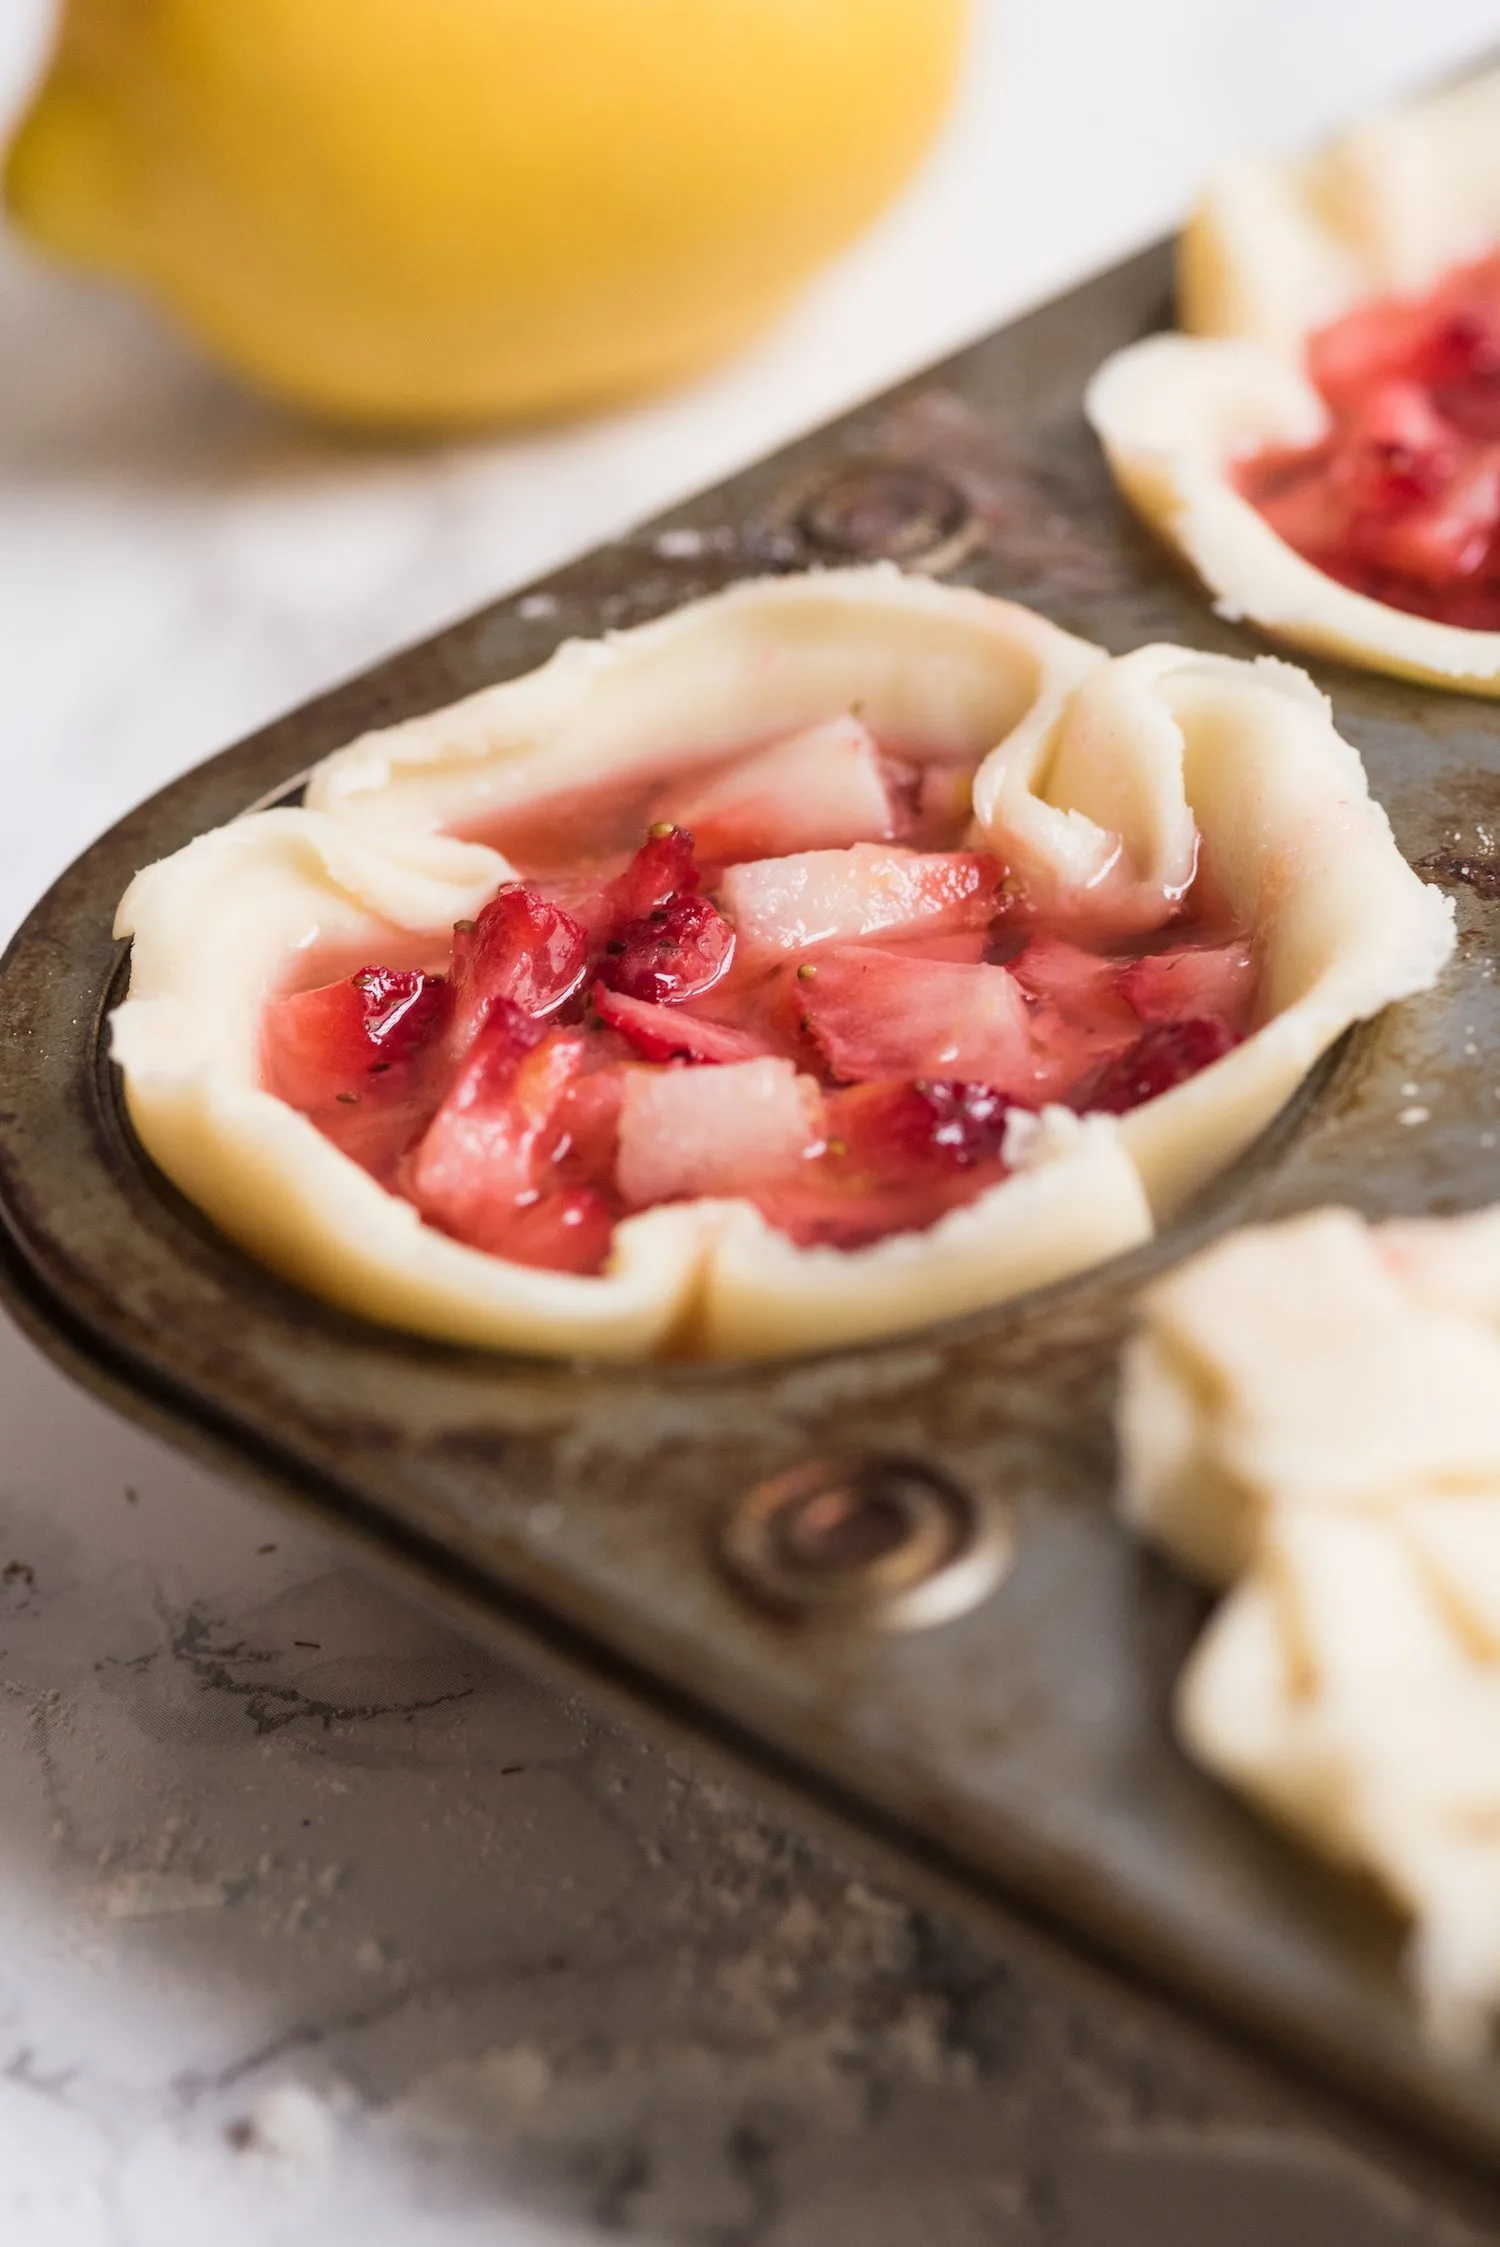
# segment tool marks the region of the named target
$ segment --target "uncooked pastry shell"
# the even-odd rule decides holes
[[[1328,426],[1327,409],[1303,369],[1307,335],[1364,301],[1387,294],[1422,292],[1452,268],[1500,245],[1500,73],[1497,69],[1436,97],[1363,122],[1312,158],[1245,160],[1226,167],[1212,182],[1181,239],[1178,308],[1185,333],[1151,337],[1110,357],[1094,377],[1085,404],[1122,490],[1139,513],[1187,558],[1227,618],[1247,619],[1287,644],[1450,688],[1500,695],[1500,633],[1468,629],[1400,611],[1338,583],[1296,553],[1232,485],[1232,463],[1261,448],[1315,444]]]
[[[1122,1505],[1128,1521],[1213,1585],[1232,1587],[1190,1659],[1177,1694],[1178,1727],[1190,1752],[1324,1854],[1375,1876],[1416,1923],[1409,1961],[1431,2035],[1451,2052],[1480,2051],[1500,2002],[1500,1208],[1453,1220],[1404,1220],[1373,1228],[1348,1210],[1328,1209],[1224,1239],[1150,1290],[1124,1364],[1121,1394]]]
[[[134,939],[130,993],[112,1026],[135,1131],[163,1171],[237,1242],[313,1292],[384,1324],[454,1341],[551,1353],[762,1355],[867,1339],[997,1302],[1126,1250],[1259,1133],[1320,1054],[1352,1022],[1433,981],[1452,945],[1451,909],[1402,862],[1358,761],[1304,675],[1268,658],[1251,665],[1159,647],[1115,661],[1019,607],[883,569],[750,582],[628,634],[563,646],[542,669],[433,714],[362,738],[315,769],[302,808],[250,813],[139,874],[122,902],[117,931]],[[793,1247],[742,1201],[664,1205],[621,1223],[600,1277],[522,1269],[432,1230],[259,1082],[259,1012],[300,948],[374,960],[444,954],[453,921],[470,916],[513,870],[493,848],[446,833],[598,776],[668,769],[820,721],[857,703],[876,735],[940,758],[975,760],[976,836],[1080,911],[1102,880],[1146,890],[1175,871],[1194,817],[1236,918],[1257,932],[1264,1023],[1226,1059],[1120,1122],[1054,1113],[1014,1134],[1015,1174],[932,1228],[851,1253]]]

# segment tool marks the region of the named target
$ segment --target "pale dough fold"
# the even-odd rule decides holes
[[[1347,1210],[1323,1210],[1279,1226],[1230,1236],[1150,1290],[1125,1361],[1120,1410],[1123,1508],[1129,1521],[1210,1583],[1232,1587],[1194,1653],[1178,1689],[1178,1726],[1193,1755],[1327,1855],[1374,1876],[1415,1922],[1410,1964],[1432,2036],[1458,2053],[1482,2046],[1500,1999],[1500,1210],[1371,1227]]]
[[[1226,618],[1247,619],[1288,644],[1447,687],[1500,695],[1500,636],[1408,614],[1341,585],[1295,553],[1232,485],[1234,461],[1263,447],[1314,444],[1327,428],[1327,409],[1303,369],[1306,336],[1364,301],[1395,292],[1423,292],[1451,268],[1500,245],[1500,69],[1443,94],[1364,121],[1311,158],[1241,160],[1212,181],[1179,244],[1179,310],[1185,334],[1155,336],[1111,356],[1091,383],[1085,405],[1125,497],[1193,566]]]
[[[1149,1238],[1154,1219],[1244,1150],[1327,1046],[1352,1022],[1433,981],[1452,946],[1451,909],[1402,862],[1359,763],[1306,678],[1275,661],[1249,665],[1157,647],[1116,662],[1016,606],[883,569],[749,582],[634,632],[562,648],[540,671],[352,744],[314,771],[303,808],[249,814],[139,874],[122,904],[117,929],[134,940],[130,996],[113,1018],[114,1050],[139,1138],[172,1180],[244,1247],[317,1294],[381,1323],[457,1342],[549,1352],[767,1354],[871,1338],[988,1305],[1082,1269]],[[301,950],[335,951],[350,962],[445,957],[449,932],[514,871],[495,850],[443,830],[480,828],[498,809],[633,770],[656,771],[813,726],[856,705],[876,735],[908,752],[975,765],[976,837],[1067,906],[1086,913],[1096,883],[1129,877],[1142,926],[1165,920],[1200,828],[1218,881],[1258,946],[1262,1022],[1243,1045],[1195,1079],[1121,1121],[1055,1115],[1017,1135],[1014,1175],[930,1229],[853,1252],[796,1249],[744,1203],[699,1201],[654,1209],[620,1224],[605,1272],[588,1278],[515,1267],[434,1231],[258,1082],[259,1010]]]

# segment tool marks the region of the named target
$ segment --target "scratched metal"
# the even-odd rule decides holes
[[[1252,1156],[1152,1249],[1030,1301],[899,1342],[777,1365],[621,1370],[473,1354],[379,1332],[306,1299],[239,1256],[149,1170],[125,1130],[99,1027],[122,968],[109,920],[133,870],[265,796],[352,735],[533,667],[562,636],[639,622],[742,575],[881,552],[1018,599],[1116,651],[1161,638],[1249,654],[1255,643],[1215,617],[1121,509],[1079,413],[1083,382],[1107,351],[1168,319],[1167,255],[1152,251],[653,524],[294,713],[165,790],[83,856],[35,911],[0,969],[4,1048],[0,1150],[9,1293],[35,1332],[119,1404],[308,1501],[466,1598],[516,1642],[697,1722],[993,1890],[1024,1901],[1245,2029],[1491,2163],[1500,2157],[1500,2068],[1446,2069],[1423,2050],[1398,1975],[1399,1930],[1374,1899],[1306,1859],[1188,1766],[1169,1736],[1168,1693],[1204,1614],[1200,1599],[1114,1524],[1108,1413],[1118,1338],[1142,1277],[1228,1225],[1336,1198],[1375,1212],[1462,1209],[1497,1192],[1500,1038],[1493,973],[1500,765],[1494,706],[1331,668],[1321,675],[1411,858],[1454,883],[1464,940],[1444,989],[1351,1038]],[[1013,1509],[1016,1561],[996,1593],[963,1619],[907,1637],[797,1629],[738,1596],[709,1549],[725,1498],[810,1456],[854,1446],[924,1459]]]

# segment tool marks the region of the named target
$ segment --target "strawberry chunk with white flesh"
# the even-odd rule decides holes
[[[1246,1027],[1255,989],[1255,971],[1249,942],[1237,939],[1214,946],[1182,946],[1145,956],[1129,964],[1119,974],[1119,991],[1138,1019],[1150,1024],[1215,1017],[1237,1033]]]
[[[334,983],[270,999],[264,1015],[264,1044],[270,1088],[293,1105],[306,1110],[322,1107],[347,1092],[365,1090],[369,1078],[409,1064],[442,1033],[451,1001],[451,990],[442,976],[370,966]]]
[[[1131,1010],[1119,995],[1120,962],[1106,955],[1085,950],[1053,936],[1044,935],[1033,938],[1008,965],[1017,982],[1035,997],[1051,1000],[1066,1017],[1075,1018],[1087,1015],[1117,1020],[1128,1027],[1133,1021]]]
[[[1000,1087],[1023,1098],[1035,1079],[1035,1066],[1026,1000],[1016,980],[1004,967],[912,959],[881,947],[834,947],[809,964],[811,976],[795,985],[807,1028],[823,1052],[834,1076],[851,1082],[890,1079],[944,1079]]]
[[[701,1019],[680,1008],[642,1001],[600,985],[594,989],[592,1004],[601,1021],[624,1036],[641,1058],[660,1064],[680,1059],[702,1064],[727,1064],[760,1057],[771,1049],[749,1031]]]
[[[617,1179],[621,1195],[632,1208],[698,1196],[739,1196],[795,1169],[821,1141],[817,1089],[785,1059],[764,1058],[712,1068],[633,1072],[628,1078],[620,1121]]]
[[[409,1194],[424,1218],[471,1245],[504,1255],[506,1234],[519,1208],[539,1197],[539,1154],[563,1093],[583,1061],[586,1041],[579,1032],[551,1031],[507,1000],[495,999],[467,1061],[412,1155],[408,1168]]]
[[[587,967],[587,939],[582,926],[560,907],[519,882],[504,885],[471,924],[458,924],[454,932],[451,969],[454,988],[453,1042],[460,1056],[469,1049],[492,1008],[501,1000],[536,1018],[552,1013],[581,987]]]
[[[1121,965],[1118,960],[1082,949],[1051,935],[1036,936],[1010,964],[1010,972],[1034,1002],[1030,1022],[1038,1061],[1038,1082],[1050,1098],[1058,1095],[1087,1072],[1126,1049],[1139,1034],[1139,1019],[1119,989]]]
[[[961,852],[922,853],[859,843],[850,849],[818,851],[752,862],[728,869],[720,886],[720,898],[736,930],[741,957],[768,965],[775,957],[830,943],[851,943],[875,936],[908,936],[984,928],[997,916],[1003,867],[988,854]]]
[[[692,830],[701,859],[719,865],[748,858],[890,840],[898,831],[898,818],[875,739],[857,718],[843,715],[749,755],[696,788],[688,778],[667,798],[671,816]]]
[[[434,1071],[453,1002],[451,988],[444,977],[370,965],[347,978],[315,989],[276,997],[267,1002],[263,1019],[263,1070],[267,1089],[311,1117],[337,1146],[378,1175],[383,1175],[405,1150],[441,1091]]]

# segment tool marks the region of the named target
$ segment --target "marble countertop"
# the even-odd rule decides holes
[[[989,1951],[785,1828],[765,1806],[506,1671],[366,1579],[344,1548],[194,1467],[89,1402],[0,1326],[0,2237],[11,2247],[298,2247],[359,2236],[371,2247],[506,2247],[624,2235],[724,2247],[1109,2246],[1156,2236],[1163,2194],[1202,2157],[1187,2061],[1145,2117],[1121,2093],[1126,2061],[1094,2046],[1042,1964]],[[11,814],[0,828],[0,916],[7,932],[73,852],[148,790],[302,696],[714,478],[1163,228],[1223,147],[1288,141],[1481,49],[1500,28],[1493,0],[981,1],[968,85],[945,141],[907,199],[748,357],[692,389],[596,423],[484,442],[382,450],[293,427],[235,393],[134,305],[41,269],[0,239],[0,747]],[[1425,2240],[1413,2187],[1326,2153],[1250,2090],[1222,2127],[1254,2188],[1213,2226],[1213,2247],[1267,2247],[1294,2206],[1331,2208],[1341,2247]],[[0,23],[0,117],[17,101],[47,32],[44,0],[11,0]]]

